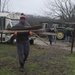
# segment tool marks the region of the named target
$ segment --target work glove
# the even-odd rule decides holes
[[[29,31],[29,35],[32,36],[33,34],[33,32],[31,31]]]

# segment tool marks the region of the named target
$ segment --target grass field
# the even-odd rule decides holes
[[[49,47],[34,45],[30,46],[30,53],[28,59],[25,64],[25,71],[23,72],[19,72],[19,66],[17,52],[16,47],[17,46],[13,45],[0,44],[0,75],[75,75],[75,53],[71,54],[70,53],[68,50],[59,49],[59,47],[53,48],[55,47]]]

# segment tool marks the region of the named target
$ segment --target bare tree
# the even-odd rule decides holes
[[[2,12],[7,11],[8,11],[8,7],[10,0],[2,0],[1,5],[1,10]]]
[[[65,21],[71,21],[71,22],[75,21],[75,7],[74,3],[70,0],[54,0],[54,2],[52,2],[48,1],[46,5],[47,10],[46,14],[50,15],[52,18],[59,18]]]

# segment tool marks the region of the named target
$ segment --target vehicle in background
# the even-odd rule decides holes
[[[0,16],[0,30],[4,30],[10,27],[12,27],[16,25],[19,21],[18,19],[11,19],[9,13],[1,13]],[[0,42],[3,43],[9,42],[12,43],[16,43],[16,36],[15,38],[14,34],[6,33],[8,34],[2,34],[1,32],[0,37]],[[30,39],[30,44],[34,44],[34,38],[32,37],[28,38]]]
[[[47,31],[47,29],[48,29],[52,28],[50,29],[56,29],[57,30],[57,34],[56,38],[59,40],[64,40],[66,36],[66,33],[69,29],[72,34],[73,28],[69,27],[60,26],[60,28],[58,24],[53,24],[53,26],[50,26],[49,23],[45,22],[45,24],[43,21],[42,25],[42,29],[45,31]],[[56,28],[54,28],[54,27],[55,27]]]

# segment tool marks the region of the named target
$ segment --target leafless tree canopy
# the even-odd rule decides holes
[[[70,21],[71,22],[75,21],[75,7],[74,3],[70,0],[54,0],[54,2],[50,2],[50,0],[49,0],[46,5],[47,10],[46,14],[47,14],[53,18],[59,18],[65,21]]]
[[[10,0],[2,0],[1,5],[1,10],[2,12],[7,11],[8,11],[8,8]]]

